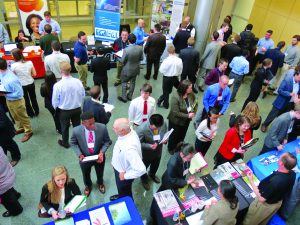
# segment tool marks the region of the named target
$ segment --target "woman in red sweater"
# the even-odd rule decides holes
[[[237,160],[238,159],[243,158],[243,156],[246,151],[246,148],[245,150],[241,148],[241,145],[244,144],[252,138],[252,135],[250,129],[250,122],[248,118],[244,116],[240,116],[237,120],[234,127],[230,128],[226,133],[223,142],[215,156],[215,168],[219,165],[224,163],[227,162],[233,162]]]

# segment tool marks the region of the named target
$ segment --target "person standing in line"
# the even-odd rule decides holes
[[[187,26],[187,22],[183,21],[181,24],[181,26],[178,30],[173,40],[173,44],[175,48],[175,52],[178,54],[179,54],[181,50],[188,47],[188,43],[187,42],[190,37],[190,32],[189,32],[186,30]]]
[[[221,26],[221,28],[217,31],[219,34],[218,41],[221,42],[222,46],[226,44],[226,42],[224,40],[224,35],[229,29],[229,24],[224,22]]]

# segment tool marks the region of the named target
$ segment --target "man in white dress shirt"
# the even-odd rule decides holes
[[[118,195],[114,195],[110,197],[111,202],[112,201],[125,196],[129,196],[132,197],[132,184],[135,179],[141,176],[146,173],[146,169],[142,159],[141,144],[139,138],[134,130],[130,128],[129,120],[126,118],[120,118],[115,120],[113,127],[114,132],[119,136],[114,146],[112,158],[112,165],[114,169],[117,188],[118,190]]]
[[[60,42],[56,41],[53,41],[51,44],[52,49],[53,53],[47,56],[46,55],[44,62],[46,71],[50,71],[54,73],[56,78],[61,78],[62,76],[61,77],[60,63],[65,62],[70,63],[70,59],[68,55],[60,52],[61,46]]]
[[[137,126],[141,125],[143,121],[144,122],[147,121],[151,115],[155,112],[156,108],[156,102],[154,98],[150,96],[152,92],[152,86],[149,84],[144,84],[140,90],[141,94],[142,95],[132,100],[130,105],[129,107],[128,114],[129,120],[135,124]]]

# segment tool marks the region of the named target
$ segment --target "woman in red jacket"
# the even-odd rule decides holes
[[[244,116],[240,116],[237,120],[234,127],[230,128],[226,133],[223,142],[215,156],[215,168],[219,165],[224,163],[227,162],[233,162],[240,158],[243,158],[243,154],[245,153],[246,149],[245,150],[241,148],[241,145],[244,144],[252,138],[252,135],[250,129],[250,122],[248,118]]]

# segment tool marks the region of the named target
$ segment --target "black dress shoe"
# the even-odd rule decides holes
[[[114,195],[110,196],[110,201],[113,201],[119,199],[119,195],[117,194],[118,195]]]
[[[115,87],[120,85],[121,83],[121,81],[116,81],[114,84]]]
[[[132,101],[132,97],[131,99],[128,95],[126,96],[128,101]]]
[[[157,80],[157,76],[153,76],[153,79],[156,80]]]
[[[151,78],[146,75],[144,75],[144,78],[147,80],[151,80],[149,79]]]
[[[150,183],[149,185],[148,181],[142,181],[142,184],[145,190],[148,191],[150,190]]]
[[[120,96],[118,96],[118,100],[123,101],[121,102],[126,103],[128,101],[124,99]]]
[[[203,91],[202,87],[199,86],[198,89],[200,92],[204,92],[204,89]]]
[[[11,215],[12,214],[8,211],[5,212],[1,215],[4,217],[10,217]]]
[[[68,144],[64,144],[62,140],[58,140],[58,144],[63,147],[65,148],[69,148],[71,146]]]
[[[150,178],[156,183],[160,183],[160,179],[155,175],[149,175]]]

